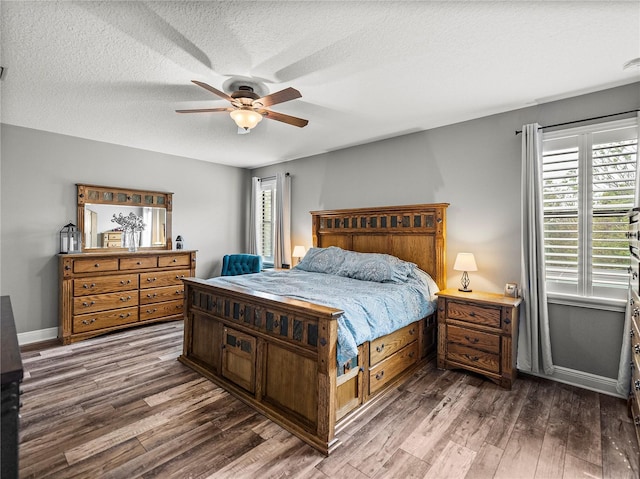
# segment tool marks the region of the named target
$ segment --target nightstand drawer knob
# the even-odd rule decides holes
[[[477,314],[473,311],[471,311],[468,313],[470,317],[475,317],[476,315]]]
[[[640,380],[636,380],[634,383],[634,387],[636,391],[640,391]]]
[[[634,350],[635,354],[640,354],[640,346],[639,344],[635,344],[634,346]]]
[[[506,324],[510,324],[511,322],[511,320],[507,318],[507,319],[504,320],[505,325]]]
[[[472,338],[468,336],[465,336],[465,339],[471,343],[475,344],[479,342],[479,338]]]

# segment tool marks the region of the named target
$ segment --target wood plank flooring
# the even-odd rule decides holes
[[[511,479],[638,478],[638,449],[624,400],[533,377],[520,377],[509,392],[486,380],[463,372],[437,370],[432,362],[417,372],[410,380],[378,402],[372,414],[355,419],[340,433],[344,444],[327,458],[176,360],[182,349],[182,321],[139,328],[70,345],[22,352],[25,374],[20,440],[20,478],[180,478],[307,478],[311,479],[344,478],[507,478]]]

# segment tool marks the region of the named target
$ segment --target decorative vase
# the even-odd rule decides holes
[[[139,246],[139,240],[140,236],[139,232],[131,229],[125,232],[125,241],[127,248],[128,246],[128,251],[132,252],[136,252]]]

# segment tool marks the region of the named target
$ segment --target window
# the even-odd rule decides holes
[[[638,140],[637,120],[633,119],[543,134],[543,197],[545,268],[548,292],[591,298],[625,299],[628,283],[629,249],[626,234],[628,227],[627,213],[634,205]]]
[[[274,261],[275,226],[276,188],[276,178],[263,179],[259,182],[258,193],[256,197],[257,234],[258,238],[257,244],[258,254],[262,256],[264,264],[268,266],[273,265]]]

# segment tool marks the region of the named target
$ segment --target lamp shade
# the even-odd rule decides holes
[[[251,109],[238,108],[229,114],[236,123],[238,127],[248,130],[254,128],[262,119],[262,115]]]
[[[471,253],[458,253],[454,264],[453,269],[457,271],[478,271],[474,255]]]
[[[305,250],[304,246],[298,245],[297,244],[294,248],[292,255],[292,257],[301,258],[306,254],[306,250]]]

